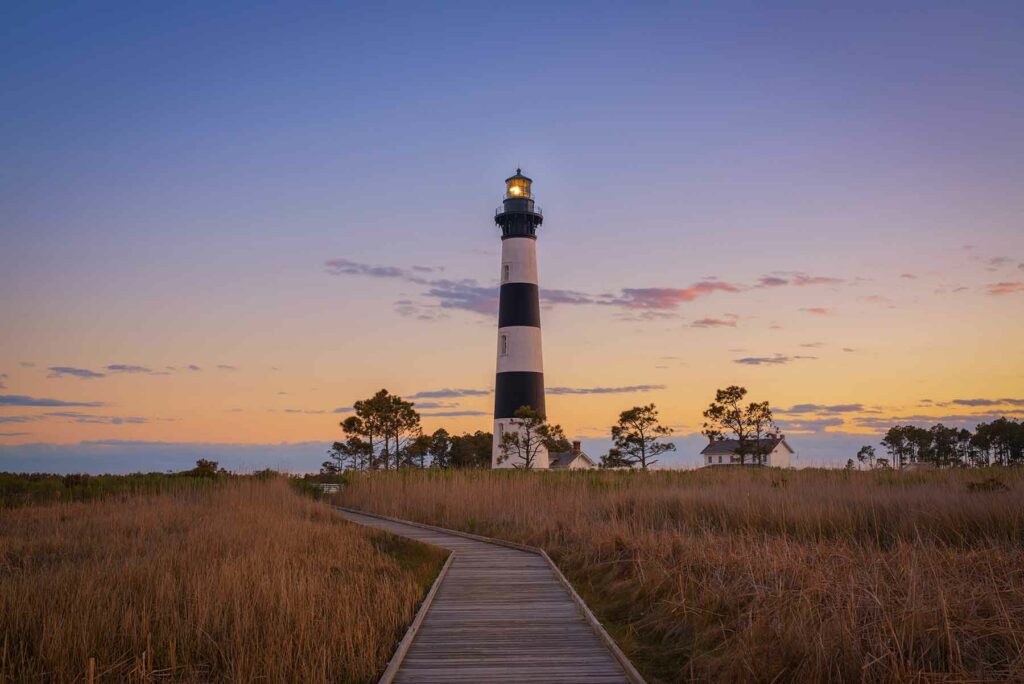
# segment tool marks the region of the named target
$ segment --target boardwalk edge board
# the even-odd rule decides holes
[[[410,648],[418,631],[442,582],[446,575],[454,557],[454,552],[449,552],[445,562],[423,600],[412,622],[399,643],[384,672],[378,680],[378,684],[392,684],[406,655]]]
[[[546,561],[581,611],[587,623],[598,637],[609,649],[615,659],[623,669],[626,676],[633,684],[647,684],[642,676],[572,586],[566,577],[543,549],[536,547],[470,533],[397,518],[342,506],[333,506],[339,510],[462,537],[528,552],[539,555]],[[408,644],[405,637],[399,647],[401,651],[403,643],[407,651],[412,642],[413,630],[424,618],[429,604],[426,598],[414,623],[410,627],[411,634],[407,632]],[[456,552],[451,552],[445,566],[435,582],[428,597],[431,601],[434,593]],[[391,661],[397,660],[392,678],[385,680],[383,676],[377,684],[390,684],[403,658],[397,652]],[[388,670],[392,669],[390,662]]]

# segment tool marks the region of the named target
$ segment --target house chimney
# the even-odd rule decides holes
[[[577,454],[581,452],[581,442],[579,441],[573,441],[572,444],[572,452]]]

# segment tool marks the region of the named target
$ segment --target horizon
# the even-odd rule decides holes
[[[521,165],[545,214],[538,238],[547,413],[595,459],[609,448],[609,428],[625,408],[654,402],[680,448],[660,465],[696,466],[701,415],[720,386],[743,385],[753,401],[768,401],[803,465],[841,465],[894,424],[973,426],[1001,416],[1024,419],[1024,195],[1023,45],[1024,5],[994,2],[978,7],[911,3],[900,7],[618,7],[519,5],[516,17],[470,5],[370,7],[184,5],[147,10],[125,3],[95,9],[69,5],[7,8],[0,74],[9,103],[0,138],[9,156],[0,189],[5,221],[0,243],[0,471],[111,472],[181,469],[212,455],[235,469],[316,470],[352,403],[383,387],[417,403],[425,431],[491,431],[500,239],[492,218],[508,176]]]

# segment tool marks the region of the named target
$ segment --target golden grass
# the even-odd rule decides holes
[[[356,477],[340,498],[352,507],[540,546],[549,552],[644,674],[652,681],[1024,681],[1024,471],[1000,471],[1007,490],[971,491],[968,485],[991,475],[980,472],[879,473],[731,469],[718,471],[631,473],[602,472],[580,473],[456,472],[367,473]]]
[[[383,669],[443,560],[442,551],[348,525],[322,505],[301,497],[281,477],[273,480],[232,482],[202,491],[107,501],[0,511],[0,681],[84,681],[89,658],[96,658],[97,681],[167,681],[360,682],[373,680]]]

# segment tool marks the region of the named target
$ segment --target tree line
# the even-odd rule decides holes
[[[888,429],[881,443],[888,456],[878,456],[873,446],[863,446],[858,452],[856,458],[860,464],[869,468],[902,468],[912,464],[927,464],[934,467],[974,467],[1024,465],[1024,423],[1003,417],[988,423],[979,423],[973,432],[965,428],[948,427],[940,424],[925,428],[908,425],[897,425]],[[854,467],[854,462],[851,458],[846,467]]]
[[[487,468],[491,466],[493,434],[481,431],[454,436],[442,428],[430,434],[423,433],[420,416],[413,403],[382,389],[371,397],[353,403],[353,414],[340,422],[345,439],[333,443],[320,471],[325,474],[335,474],[344,470],[389,470],[405,468]],[[766,437],[777,434],[768,402],[743,404],[746,388],[731,386],[716,393],[716,398],[705,412],[704,434],[713,440],[729,437],[736,441],[736,453],[741,463],[762,463],[770,450]],[[658,463],[661,455],[677,448],[667,439],[672,436],[671,428],[661,424],[656,406],[652,404],[632,407],[620,413],[617,423],[609,428],[613,446],[600,460],[601,468],[646,469]],[[537,467],[539,457],[545,450],[550,453],[566,452],[572,448],[561,427],[527,405],[516,410],[512,422],[514,429],[503,434],[499,447],[498,461],[517,469],[531,470]]]

